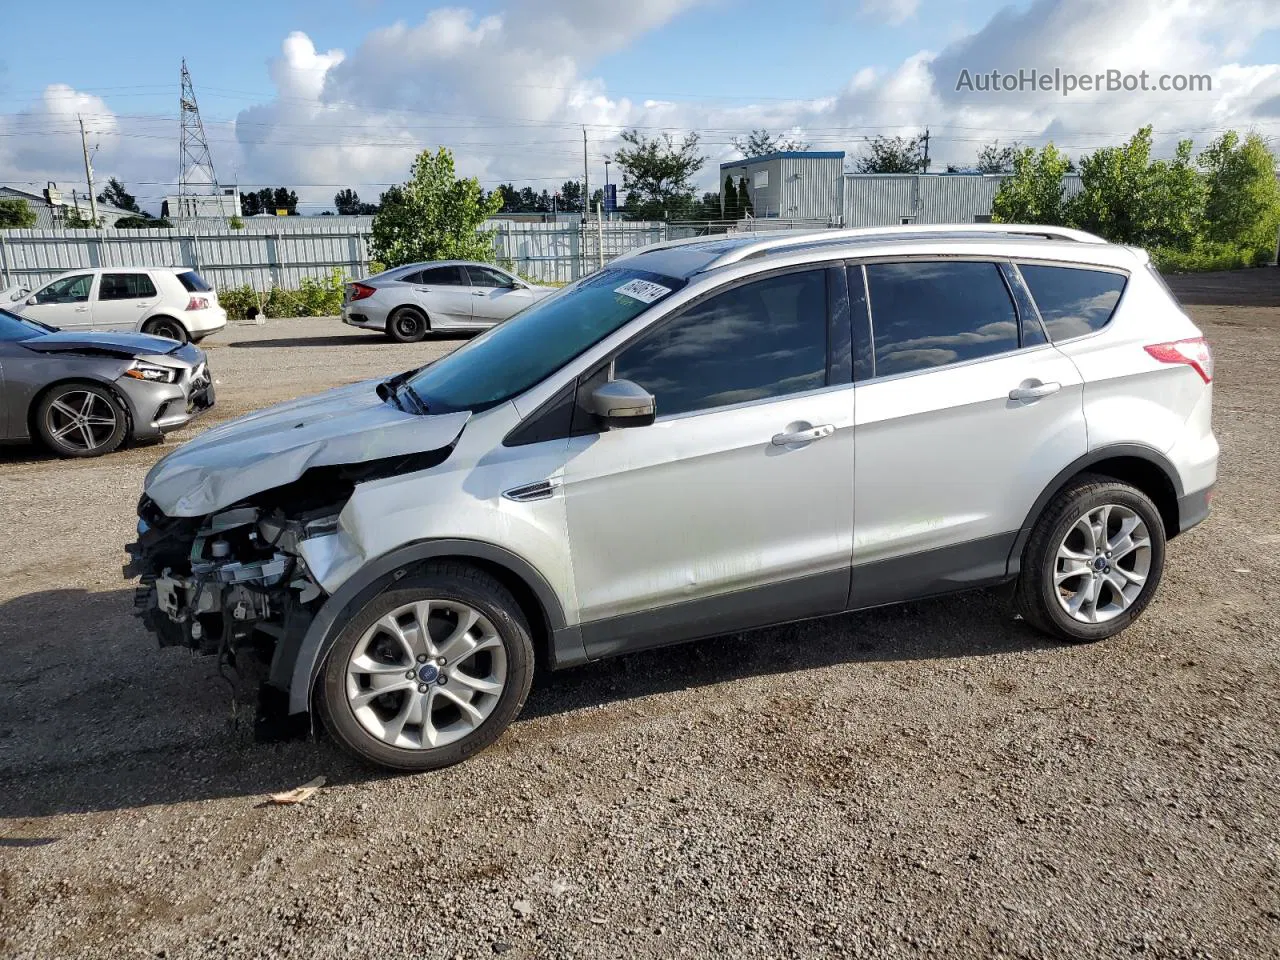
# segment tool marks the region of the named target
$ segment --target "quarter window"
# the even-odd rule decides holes
[[[1019,269],[1037,305],[1051,339],[1058,342],[1091,333],[1105,326],[1113,314],[1127,282],[1126,275],[1111,272],[1070,267],[1019,264]]]
[[[87,302],[92,284],[92,275],[86,274],[62,278],[50,284],[36,294],[36,302],[40,304],[59,304]]]
[[[869,264],[866,268],[874,337],[875,375],[880,376],[912,372],[1016,350],[1020,345],[1015,307],[997,265],[989,262],[914,262]]]
[[[155,296],[157,291],[149,276],[141,273],[109,274],[102,275],[98,297],[99,301],[140,299]]]
[[[635,381],[655,395],[658,415],[662,416],[791,394],[825,386],[827,379],[827,291],[825,270],[811,270],[753,281],[707,299],[664,324],[621,353],[615,360],[614,378]]]

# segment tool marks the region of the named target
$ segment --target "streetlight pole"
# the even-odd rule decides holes
[[[604,160],[605,172],[605,179],[604,198],[606,203],[609,191],[609,166],[611,161],[607,156]]]

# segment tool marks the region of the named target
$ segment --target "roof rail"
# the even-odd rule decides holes
[[[1019,236],[1102,244],[1108,243],[1103,238],[1077,229],[1053,226],[1009,224],[934,224],[851,228],[830,230],[800,231],[775,231],[753,242],[745,243],[725,252],[704,267],[703,272],[742,261],[751,257],[789,247],[846,240],[924,236],[939,234],[982,237],[989,236]]]

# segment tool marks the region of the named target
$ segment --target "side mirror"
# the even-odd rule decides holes
[[[637,384],[629,380],[619,379],[601,384],[592,391],[589,400],[589,408],[602,425],[611,429],[651,425],[656,416],[656,401],[653,395]]]
[[[26,301],[26,305],[34,305],[38,302],[36,296],[30,296]]]

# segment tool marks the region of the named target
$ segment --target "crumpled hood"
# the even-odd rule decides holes
[[[123,357],[163,356],[179,349],[182,345],[173,340],[141,333],[121,333],[60,331],[22,341],[22,346],[37,352],[72,352],[84,350],[95,350],[115,353]]]
[[[472,414],[466,411],[437,416],[409,414],[380,399],[376,392],[377,380],[337,388],[318,395],[277,405],[213,428],[159,461],[146,476],[144,491],[168,516],[200,516],[225,508],[253,494],[293,482],[310,467],[350,464],[441,449],[455,440]]]

